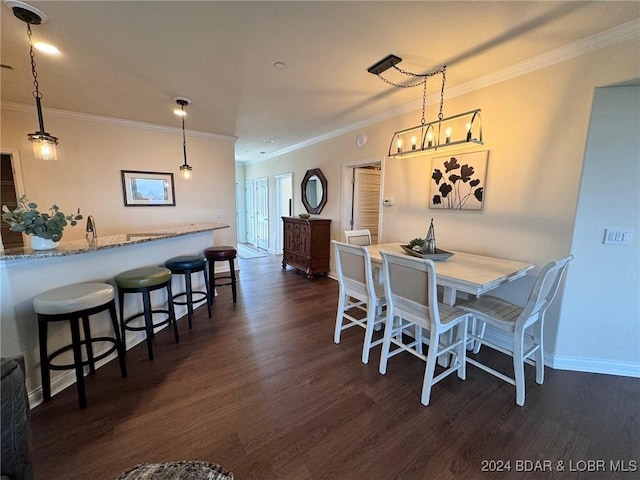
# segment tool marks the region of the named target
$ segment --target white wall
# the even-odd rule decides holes
[[[1,114],[2,127],[0,150],[19,152],[24,180],[25,193],[43,209],[55,203],[66,213],[74,213],[78,206],[85,217],[90,214],[95,218],[99,235],[120,234],[193,223],[221,222],[229,224],[230,228],[220,232],[217,241],[232,245],[236,242],[234,138],[187,131],[188,163],[194,167],[192,180],[184,181],[179,174],[179,167],[183,162],[181,130],[138,123],[52,110],[44,110],[47,129],[59,138],[59,160],[55,162],[35,161],[26,134],[35,130],[37,123],[35,109],[29,106],[3,104]],[[160,172],[172,172],[174,176],[176,207],[124,207],[120,170],[136,170]],[[63,241],[81,239],[85,236],[83,220],[80,226],[65,229]],[[226,211],[226,218],[216,218],[218,210]]]
[[[575,247],[572,238],[594,90],[598,87],[628,81],[637,77],[640,67],[636,38],[598,49],[557,64],[453,98],[445,99],[445,116],[481,107],[485,145],[471,150],[485,149],[489,151],[484,209],[480,211],[449,212],[428,209],[428,184],[432,157],[464,151],[453,149],[411,158],[387,159],[383,162],[383,197],[394,197],[395,206],[382,208],[383,218],[380,242],[403,241],[425,234],[430,218],[434,218],[439,247],[528,261],[539,266],[528,276],[496,292],[516,301],[524,300],[540,267],[548,261],[566,255]],[[345,226],[341,225],[341,165],[386,155],[393,132],[419,124],[420,113],[416,111],[393,119],[384,121],[279,157],[245,167],[247,179],[294,171],[294,215],[304,211],[299,194],[299,184],[307,169],[320,168],[328,179],[328,202],[320,216],[332,219],[332,239],[340,239]],[[584,346],[578,345],[573,358],[560,358],[568,352],[562,345],[570,344],[573,330],[582,328],[580,318],[560,314],[562,291],[548,314],[545,336],[549,364],[578,369],[582,357],[594,358]],[[602,352],[598,358],[613,373],[626,373],[629,362],[638,364],[637,356],[627,351],[623,357]],[[356,147],[355,140],[359,133],[367,134],[368,142],[363,148]],[[427,118],[436,118],[436,105],[427,106]],[[622,286],[624,294],[638,288],[637,282]],[[631,207],[622,205],[622,214],[632,215],[638,212]],[[581,289],[582,277],[571,276],[576,288]],[[615,276],[615,269],[602,274]]]
[[[610,366],[601,364],[607,360],[627,369],[626,374],[640,376],[640,136],[640,86],[596,89],[594,98],[571,250],[576,258],[568,271],[561,316],[564,321],[560,323],[555,353],[577,369],[607,372]],[[604,228],[621,228],[633,231],[631,244],[627,246],[603,245]]]

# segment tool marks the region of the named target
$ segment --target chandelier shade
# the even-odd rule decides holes
[[[389,145],[388,157],[395,157],[428,151],[450,146],[472,143],[483,145],[481,114],[481,110],[477,109],[467,112],[395,132]]]

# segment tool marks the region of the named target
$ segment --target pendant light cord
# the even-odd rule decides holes
[[[35,54],[33,48],[32,36],[32,32],[31,27],[29,23],[27,23],[28,45],[29,45],[30,53],[31,67],[33,78],[34,88],[36,89],[32,93],[35,98],[42,98],[42,94],[39,91],[39,86],[36,69]]]
[[[446,76],[446,66],[444,66],[440,69],[423,74],[418,74],[404,70],[396,65],[391,66],[403,75],[412,77],[421,78],[419,82],[411,84],[401,84],[393,82],[385,78],[381,74],[377,74],[378,77],[386,83],[398,88],[413,88],[422,85],[423,87],[422,111],[421,124],[426,125],[425,114],[427,90],[427,78],[440,74],[442,75],[442,82],[440,104],[439,114],[438,116],[439,120],[443,120],[443,114],[444,92]]]
[[[33,50],[32,33],[30,23],[27,23],[27,29],[28,41],[30,52],[30,56],[31,66],[34,83],[34,89],[35,89],[32,93],[35,99],[36,103],[36,107],[40,130],[35,133],[42,135],[48,135],[45,130],[43,117],[42,110],[41,101],[42,95],[39,90],[39,85],[37,77],[35,57],[34,48]]]
[[[184,164],[184,165],[188,165],[187,160],[186,142],[185,127],[185,122],[184,105],[181,104],[181,109],[183,113],[181,118],[182,120],[182,124],[183,144]]]

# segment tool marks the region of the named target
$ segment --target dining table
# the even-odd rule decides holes
[[[450,250],[452,255],[444,260],[434,261],[436,273],[436,281],[438,285],[443,287],[443,303],[453,306],[456,302],[457,292],[463,292],[473,295],[479,296],[491,290],[525,276],[529,270],[533,269],[534,265],[527,262]],[[419,261],[420,257],[413,257],[405,252],[402,247],[403,242],[393,242],[373,245],[368,246],[373,267],[381,268],[382,262],[380,251],[406,255]]]
[[[434,261],[436,273],[436,283],[443,288],[443,303],[451,306],[455,305],[458,292],[479,296],[491,290],[525,276],[529,270],[533,269],[534,265],[526,262],[451,250],[446,252],[452,254],[443,259],[444,255],[437,255],[441,260]],[[382,282],[382,262],[381,251],[398,254],[403,254],[420,261],[420,257],[410,255],[402,249],[403,242],[392,242],[390,243],[376,244],[368,246],[372,266],[379,271],[379,278]],[[437,361],[441,366],[448,367],[449,359],[442,355]],[[468,350],[473,349],[474,342],[470,341],[467,345]],[[472,331],[476,329],[474,320],[471,326]]]

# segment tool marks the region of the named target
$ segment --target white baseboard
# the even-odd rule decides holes
[[[76,383],[75,370],[69,369],[51,379],[51,396],[52,398],[57,394]],[[127,351],[139,344],[146,341],[146,332],[142,331],[136,331],[127,333],[127,339],[125,348]],[[43,402],[43,398],[42,387],[40,386],[28,392],[28,398],[31,410]],[[97,362],[95,366],[96,370],[111,361],[118,358],[115,350],[112,354]],[[187,307],[182,305],[175,305],[176,318],[179,320],[187,315]],[[89,373],[89,367],[85,366],[84,371],[85,378]],[[103,350],[94,352],[94,356],[98,356],[109,347]],[[165,325],[155,330],[156,333],[169,326]]]
[[[640,378],[640,363],[629,362],[625,361],[614,361],[606,359],[598,359],[579,357],[560,356],[548,355],[550,367],[554,369],[613,375],[629,377]]]
[[[606,374],[630,377],[640,378],[640,364],[638,363],[623,361],[614,361],[607,359],[600,359],[581,357],[560,356],[545,351],[545,366],[553,369],[574,371],[590,373]],[[504,335],[499,331],[491,329],[487,327],[485,338],[503,348],[511,348],[511,343],[508,337]],[[530,345],[525,342],[525,349]]]

